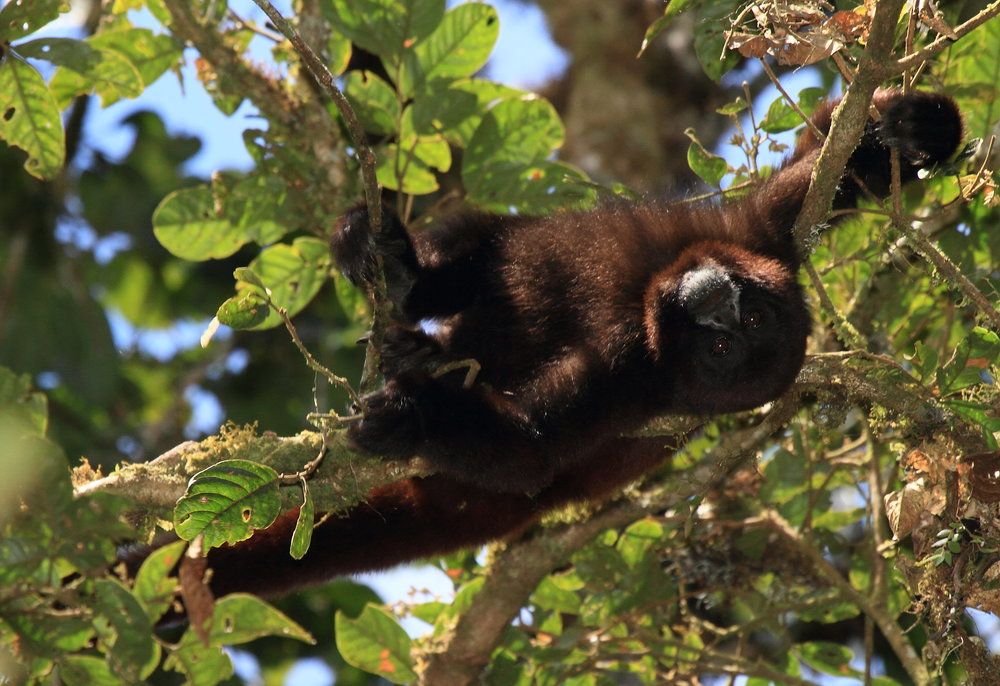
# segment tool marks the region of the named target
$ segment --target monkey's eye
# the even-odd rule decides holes
[[[763,324],[763,317],[761,312],[754,310],[755,311],[750,311],[743,315],[742,320],[743,326],[750,329],[757,329]]]
[[[728,336],[718,336],[712,341],[711,350],[712,355],[718,357],[722,357],[726,355],[731,351],[732,344]]]

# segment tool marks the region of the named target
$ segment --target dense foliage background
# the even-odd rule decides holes
[[[0,680],[12,683],[233,683],[230,645],[274,684],[309,657],[333,667],[337,684],[392,682],[529,684],[996,684],[1000,558],[1000,395],[997,388],[1000,241],[989,139],[1000,117],[1000,5],[977,2],[839,4],[676,0],[665,8],[642,0],[537,0],[554,39],[568,54],[567,70],[532,94],[483,76],[500,27],[494,7],[432,0],[296,0],[280,7],[347,99],[317,85],[307,57],[252,5],[211,0],[83,0],[71,4],[57,0],[11,0],[0,9],[0,550]],[[117,545],[175,520],[185,525],[187,479],[220,460],[243,460],[245,484],[267,492],[253,509],[272,514],[304,500],[321,511],[344,508],[373,486],[420,470],[350,454],[339,442],[339,419],[356,390],[378,383],[355,341],[372,326],[372,304],[332,272],[326,243],[341,211],[377,189],[417,230],[463,206],[539,214],[592,204],[614,194],[732,194],[768,171],[808,112],[848,81],[861,103],[877,84],[949,92],[965,112],[968,137],[986,140],[972,156],[815,238],[840,171],[824,163],[799,228],[813,255],[803,275],[816,315],[810,358],[791,393],[753,414],[717,418],[663,470],[610,504],[554,516],[532,534],[475,558],[473,552],[435,561],[455,582],[455,596],[391,609],[427,621],[428,635],[411,640],[370,590],[345,580],[283,600],[277,610],[248,595],[198,602],[190,584],[184,596],[208,627],[153,631],[173,599],[180,544],[161,549],[133,580],[111,567]],[[183,63],[197,67],[183,88],[207,90],[215,107],[241,128],[253,168],[193,179],[182,170],[201,145],[196,138],[172,136],[154,111],[127,117],[135,142],[121,159],[105,156],[87,135],[94,111],[180,75]],[[327,457],[308,485],[278,486],[277,472],[294,473],[325,448]],[[221,540],[250,534],[218,511],[221,524],[179,532]],[[672,437],[691,421],[666,417],[646,430]],[[771,82],[805,77],[810,87],[775,93]],[[205,436],[206,406],[231,422]],[[163,455],[156,467],[98,471]],[[50,23],[70,16],[80,28],[54,33]],[[857,132],[864,106],[844,119]],[[347,124],[353,111],[363,136]]]

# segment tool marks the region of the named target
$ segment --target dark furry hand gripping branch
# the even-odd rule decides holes
[[[411,237],[397,217],[387,210],[380,233],[371,232],[366,211],[361,207],[347,214],[331,245],[340,271],[358,286],[371,284],[380,255],[395,318],[380,350],[386,386],[363,398],[364,417],[350,426],[349,437],[358,448],[391,458],[425,457],[439,474],[376,489],[366,503],[318,525],[309,554],[297,562],[286,554],[292,515],[245,543],[209,553],[215,591],[248,590],[272,594],[341,574],[380,568],[517,534],[548,510],[573,501],[605,499],[665,459],[672,449],[663,438],[622,439],[621,435],[666,412],[707,414],[751,409],[778,397],[791,385],[803,362],[810,321],[796,276],[801,260],[791,232],[808,187],[821,141],[807,129],[790,158],[743,198],[724,205],[637,203],[543,217],[466,214]],[[963,125],[955,104],[943,95],[879,91],[873,99],[882,121],[870,122],[838,189],[834,209],[851,208],[864,193],[884,198],[891,184],[890,147],[899,152],[902,181],[915,180],[918,170],[950,158],[960,143]],[[438,373],[446,364],[474,358],[482,366],[471,386],[464,383],[465,370]],[[817,129],[827,132],[834,102],[812,117]]]

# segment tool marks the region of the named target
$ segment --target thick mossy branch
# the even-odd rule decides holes
[[[224,427],[221,433],[198,442],[189,441],[179,445],[148,463],[124,465],[110,475],[78,486],[75,493],[80,496],[99,491],[107,491],[126,497],[136,505],[134,509],[166,516],[185,492],[190,478],[200,471],[223,460],[240,459],[268,465],[281,474],[295,474],[316,457],[323,446],[322,436],[315,432],[303,432],[295,436],[258,435],[251,429],[230,427]],[[342,431],[334,433],[328,441],[326,456],[308,481],[318,512],[338,512],[360,502],[372,488],[425,473],[418,461],[387,461],[350,451],[344,444]],[[282,488],[285,510],[301,503],[301,490],[296,486]]]

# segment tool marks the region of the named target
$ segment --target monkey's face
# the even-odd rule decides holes
[[[810,321],[795,275],[775,261],[733,251],[719,254],[713,249],[688,262],[681,274],[663,275],[659,287],[659,306],[656,313],[655,357],[664,374],[669,375],[673,409],[680,412],[703,413],[733,412],[751,409],[777,398],[791,385],[803,362]]]

